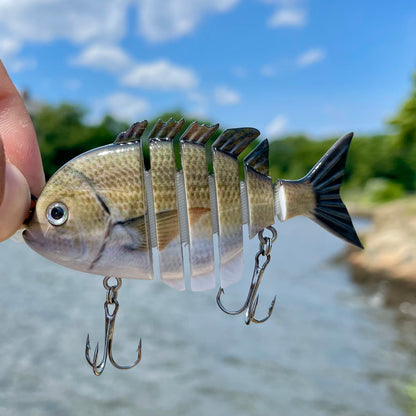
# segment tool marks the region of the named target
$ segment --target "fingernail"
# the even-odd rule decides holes
[[[0,241],[3,241],[13,235],[22,224],[30,207],[30,191],[26,180],[22,173],[12,164],[6,161],[4,175],[4,189],[3,198],[0,207]]]

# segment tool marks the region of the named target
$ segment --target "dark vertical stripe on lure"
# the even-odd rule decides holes
[[[184,125],[184,120],[176,121],[170,119],[165,123],[160,120],[156,123],[149,135],[150,163],[150,170],[152,179],[153,195],[157,241],[157,245],[159,252],[159,258],[161,279],[166,283],[180,290],[185,289],[181,232],[179,209],[179,203],[177,185],[177,174],[173,143],[174,139]],[[182,234],[186,231],[184,227]]]
[[[224,131],[222,135],[214,142],[212,149],[213,168],[214,172],[218,218],[220,271],[221,285],[224,287],[240,279],[243,263],[240,259],[243,248],[243,238],[242,225],[243,225],[239,174],[238,155],[254,140],[260,135],[259,131],[251,128],[238,128]],[[227,268],[221,267],[227,263]]]
[[[269,146],[267,138],[261,142],[253,151],[248,154],[244,160],[245,179],[248,204],[248,212],[249,238],[252,238],[260,231],[274,223],[274,195],[272,181],[269,175]]]
[[[146,175],[144,158],[142,142],[141,138],[148,125],[147,119],[142,121],[135,123],[126,131],[119,134],[115,140],[113,145],[132,145],[138,153],[137,162],[137,170],[139,177],[132,179],[138,181],[143,188],[143,203],[146,208],[146,212],[142,219],[141,231],[145,239],[145,243],[141,242],[137,249],[141,250],[142,252],[147,251],[147,263],[146,268],[150,274],[148,278],[152,280],[155,274],[153,257],[152,252],[152,235],[155,234],[155,228],[154,223],[150,220],[154,218],[153,200],[149,196],[149,188],[146,184]],[[115,225],[124,225],[137,220],[136,218],[121,221],[117,221]]]
[[[181,161],[183,172],[184,185],[189,236],[189,252],[192,290],[205,290],[215,287],[213,233],[209,182],[208,165],[205,146],[207,142],[217,129],[219,125],[209,126],[199,125],[193,122],[180,139]]]

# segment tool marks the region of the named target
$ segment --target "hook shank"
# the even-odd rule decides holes
[[[221,297],[224,292],[224,288],[220,287],[216,298],[219,308],[224,312],[230,315],[236,315],[246,311],[245,323],[248,325],[252,322],[257,323],[263,323],[269,319],[273,311],[276,300],[276,295],[273,299],[269,308],[268,313],[264,318],[260,319],[256,318],[255,315],[259,300],[258,289],[265,270],[269,263],[270,262],[272,246],[277,238],[277,231],[271,226],[266,228],[272,233],[271,238],[263,235],[264,230],[258,233],[259,243],[259,250],[255,257],[255,264],[248,294],[244,303],[240,309],[236,310],[229,310],[221,303]],[[260,265],[260,256],[266,257],[264,263]]]
[[[117,285],[109,285],[108,281],[111,277],[105,277],[103,283],[104,286],[107,290],[106,302],[104,303],[105,319],[105,340],[103,356],[100,363],[98,363],[98,357],[99,345],[97,342],[94,352],[92,361],[90,357],[90,342],[89,333],[87,336],[85,351],[86,360],[93,369],[94,374],[98,376],[101,375],[104,370],[106,363],[108,357],[113,366],[119,369],[130,369],[137,365],[141,359],[142,342],[140,338],[137,350],[137,359],[133,364],[126,366],[119,365],[114,359],[112,350],[115,322],[116,317],[119,307],[119,303],[117,299],[118,291],[121,286],[121,279],[116,277]],[[114,305],[114,310],[110,313],[109,305]]]

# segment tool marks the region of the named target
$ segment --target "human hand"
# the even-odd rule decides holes
[[[7,239],[19,229],[30,209],[30,193],[38,197],[45,183],[43,168],[35,131],[31,119],[20,95],[9,77],[3,64],[0,59],[0,241]]]

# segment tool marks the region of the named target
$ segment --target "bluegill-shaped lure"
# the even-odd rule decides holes
[[[244,158],[244,180],[240,180],[238,157],[259,135],[259,131],[253,128],[226,129],[213,143],[211,157],[207,153],[206,144],[219,125],[207,126],[193,122],[179,140],[182,170],[177,169],[173,142],[183,127],[184,120],[177,122],[171,119],[167,122],[158,121],[148,136],[150,156],[150,170],[145,169],[141,138],[147,126],[146,121],[134,124],[129,130],[119,135],[114,143],[82,154],[69,162],[56,172],[48,182],[37,201],[35,210],[23,234],[28,245],[40,254],[61,265],[84,272],[122,278],[151,279],[158,273],[164,282],[178,289],[185,289],[185,274],[189,274],[192,290],[212,289],[215,285],[215,261],[218,265],[222,287],[227,286],[240,278],[243,261],[243,225],[247,224],[250,239],[265,228],[274,224],[276,216],[281,222],[300,214],[307,216],[339,237],[357,246],[362,247],[339,193],[346,157],[353,134],[345,135],[330,149],[304,178],[296,181],[278,179],[274,184],[268,174],[268,141],[264,140]],[[213,172],[209,174],[210,158]]]
[[[283,221],[298,215],[307,216],[337,236],[358,247],[362,247],[339,193],[352,134],[341,137],[303,179],[294,181],[278,179],[274,184],[269,176],[268,141],[263,139],[244,159],[244,179],[240,180],[238,156],[260,135],[259,131],[253,128],[228,129],[216,138],[209,149],[207,143],[217,130],[219,125],[207,126],[193,122],[179,138],[181,170],[176,166],[174,143],[185,123],[171,119],[166,122],[158,121],[148,135],[150,168],[146,170],[142,147],[142,137],[147,125],[146,121],[135,123],[126,132],[120,133],[113,144],[89,151],[68,162],[51,177],[38,199],[34,210],[26,225],[23,236],[28,245],[40,254],[57,263],[76,270],[105,276],[104,283],[107,293],[105,304],[105,349],[102,360],[98,361],[98,343],[91,359],[89,335],[86,342],[85,356],[95,375],[102,374],[108,358],[114,366],[120,369],[132,368],[140,362],[142,345],[139,341],[136,360],[129,366],[119,365],[114,359],[112,349],[115,320],[119,305],[117,295],[123,278],[152,279],[159,274],[162,281],[179,290],[185,289],[187,280],[191,290],[197,291],[215,288],[217,274],[222,285],[216,297],[218,305],[224,312],[233,315],[246,311],[246,324],[265,322],[270,316],[275,305],[273,301],[265,318],[259,319],[255,317],[258,300],[257,290],[270,257],[271,246],[277,235],[274,228],[275,218]],[[239,280],[242,275],[244,230],[248,230],[249,239],[258,234],[261,246],[255,257],[255,266],[247,298],[240,310],[228,311],[221,302],[222,288]],[[273,233],[272,238],[262,235],[265,228]],[[111,276],[116,278],[116,285],[108,283]]]

